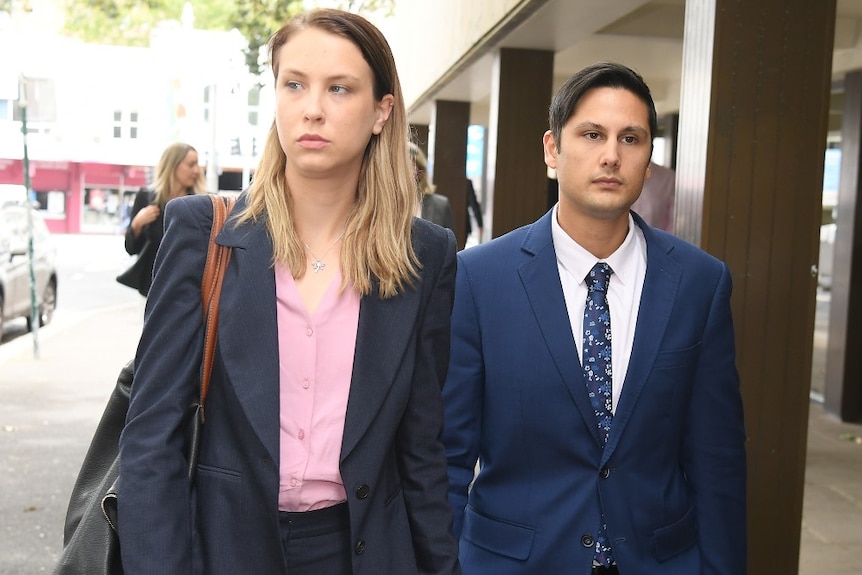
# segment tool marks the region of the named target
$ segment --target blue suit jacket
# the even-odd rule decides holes
[[[278,521],[279,451],[279,358],[272,246],[263,218],[235,227],[229,221],[216,241],[233,249],[222,292],[216,352],[193,496],[186,475],[186,431],[197,382],[203,344],[200,285],[212,217],[210,198],[194,196],[171,201],[166,208],[166,230],[156,263],[146,322],[138,349],[130,409],[121,442],[121,482],[119,500],[121,547],[126,574],[286,574]],[[455,270],[455,245],[452,233],[417,219],[413,229],[414,247],[423,266],[414,287],[387,301],[372,295],[361,298],[356,350],[343,438],[340,465],[349,504],[351,538],[354,543],[353,572],[357,575],[458,574],[456,542],[451,532],[452,515],[448,504],[445,454],[439,436],[442,426],[442,386],[446,370]],[[234,211],[244,208],[245,196],[241,196]]]
[[[594,551],[593,541],[603,509],[619,570],[625,575],[743,575],[746,567],[745,462],[742,408],[736,369],[730,306],[731,280],[725,264],[667,233],[649,228],[635,215],[647,243],[647,269],[628,371],[606,446],[602,449],[568,317],[551,234],[552,210],[538,221],[486,244],[459,253],[449,375],[444,390],[445,420],[444,439],[450,466],[450,501],[453,506],[464,575],[555,574],[589,575]],[[468,495],[477,457],[482,466]]]

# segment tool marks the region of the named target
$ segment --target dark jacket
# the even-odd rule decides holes
[[[434,193],[423,195],[422,204],[421,217],[427,220],[446,228],[454,230],[454,221],[450,203],[447,197]]]
[[[129,255],[137,255],[137,261],[117,280],[124,284],[138,290],[143,296],[147,296],[150,288],[155,257],[162,238],[164,225],[164,215],[163,210],[155,221],[143,227],[139,235],[135,237],[132,227],[131,222],[140,211],[154,202],[155,194],[152,190],[142,189],[136,194],[125,236],[125,249]]]
[[[198,196],[170,201],[166,211],[166,232],[156,263],[145,326],[137,353],[130,408],[121,441],[120,538],[126,575],[175,573],[217,575],[251,574],[286,575],[278,517],[279,465],[279,358],[273,249],[264,216],[235,228],[229,220],[216,242],[233,248],[222,291],[216,353],[208,399],[194,494],[189,487],[184,453],[186,424],[197,385],[203,340],[200,288],[211,221],[210,199]],[[354,575],[458,575],[457,546],[451,530],[452,512],[447,500],[446,458],[439,436],[442,428],[442,387],[448,363],[450,313],[453,299],[456,248],[453,234],[416,218],[411,237],[421,266],[413,287],[388,300],[379,299],[375,293],[361,298],[356,348],[339,464],[348,500]],[[246,195],[240,195],[235,212],[246,207]]]

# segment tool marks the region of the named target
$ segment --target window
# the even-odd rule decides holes
[[[129,139],[138,139],[138,112],[134,110],[125,113],[118,109],[113,111],[113,138],[120,139],[124,137],[124,132]]]
[[[248,93],[247,106],[248,104],[248,124],[251,126],[258,126],[258,115],[260,100],[260,95],[261,85],[257,84],[250,89]]]
[[[0,99],[0,121],[7,121],[12,119],[11,115],[12,105],[12,101],[4,99]]]
[[[65,218],[65,193],[60,190],[49,190],[45,191],[35,190],[36,201],[39,203],[39,208],[46,217],[51,219],[56,218]]]

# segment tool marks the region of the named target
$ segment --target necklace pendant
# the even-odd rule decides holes
[[[325,263],[319,260],[311,263],[314,273],[317,273],[324,269],[326,265]]]

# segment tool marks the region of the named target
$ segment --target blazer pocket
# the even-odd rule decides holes
[[[529,557],[535,536],[535,528],[491,518],[481,514],[468,505],[466,509],[462,531],[462,537],[469,542],[488,551],[507,557],[523,561]]]
[[[671,524],[656,530],[654,534],[656,558],[659,562],[663,562],[676,556],[697,544],[698,533],[693,507],[681,519]]]
[[[673,369],[681,367],[691,367],[700,352],[701,343],[699,340],[697,343],[685,348],[673,350],[660,351],[657,355],[652,370],[658,370]]]

